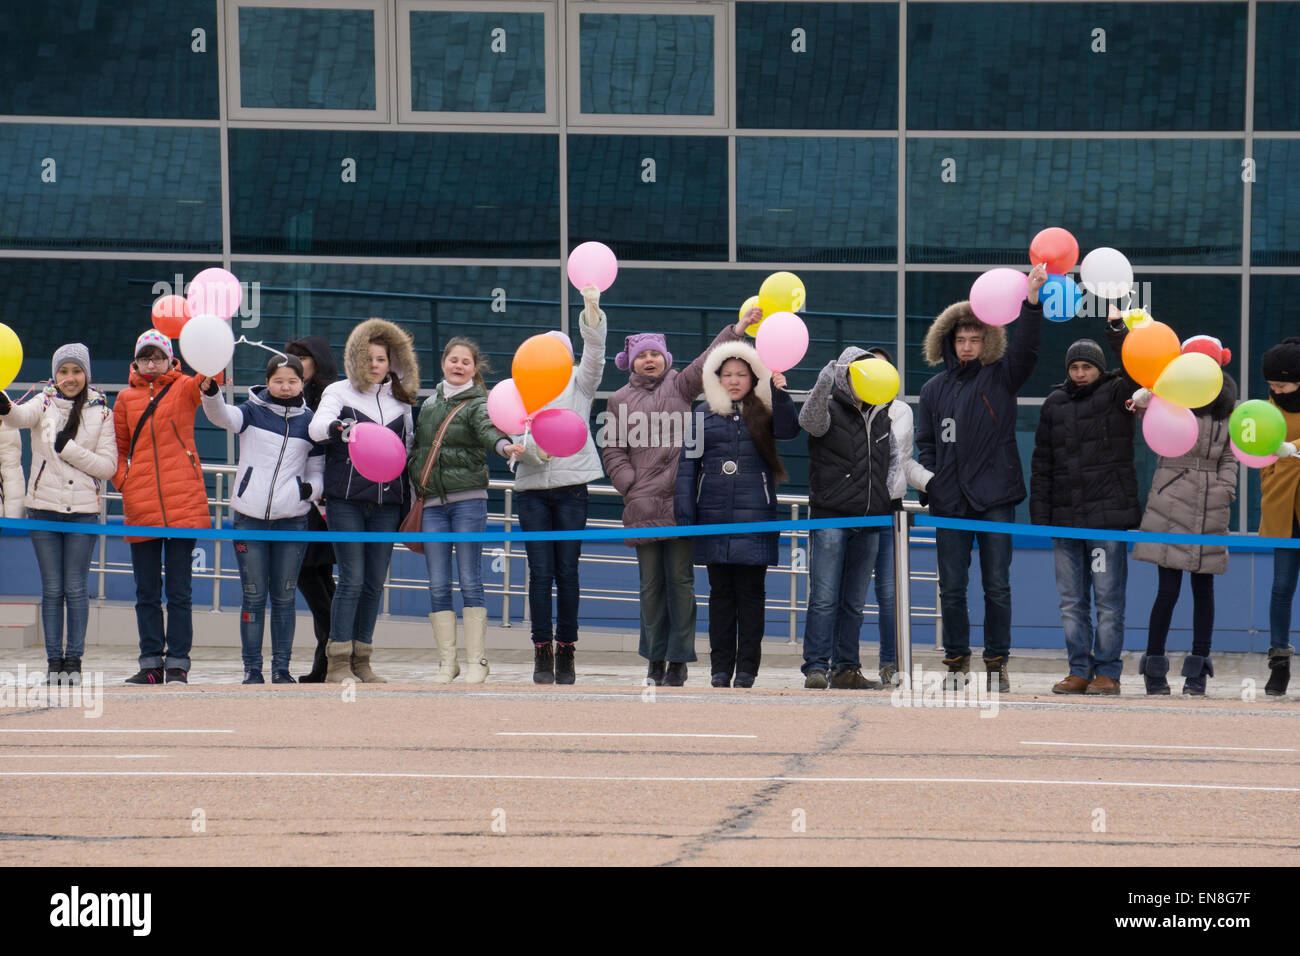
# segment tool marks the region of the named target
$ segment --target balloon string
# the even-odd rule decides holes
[[[525,430],[520,444],[526,445],[531,433],[531,428],[532,418],[530,417],[525,419]],[[508,460],[508,469],[514,475],[518,461],[518,454],[512,454]]]
[[[281,357],[288,358],[287,354],[264,344],[262,341],[252,341],[247,339],[245,335],[241,334],[240,338],[236,340],[235,345],[245,344],[261,348]]]

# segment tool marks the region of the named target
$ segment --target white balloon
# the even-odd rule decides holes
[[[183,326],[179,341],[181,354],[189,365],[202,375],[212,377],[224,371],[232,357],[235,343],[233,333],[228,323],[215,315],[203,315],[191,319]]]
[[[1129,260],[1118,250],[1108,247],[1100,247],[1089,252],[1080,265],[1080,279],[1082,284],[1094,295],[1104,299],[1117,300],[1127,295],[1132,289],[1134,274]]]

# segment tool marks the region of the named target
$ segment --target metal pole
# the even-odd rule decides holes
[[[220,611],[220,599],[222,556],[222,540],[215,540],[213,544],[214,548],[212,596],[212,612]],[[220,530],[222,526],[222,503],[224,487],[224,474],[219,472],[215,476],[215,527]]]
[[[799,532],[795,528],[791,533],[790,605],[789,618],[789,632],[787,644],[792,645],[796,643],[798,598],[797,583],[796,553],[799,549]],[[799,505],[795,502],[791,507],[791,521],[798,521]]]
[[[912,675],[912,649],[910,627],[910,575],[909,544],[911,517],[905,510],[894,513],[893,540],[895,563],[895,592],[896,596],[895,625],[898,667],[900,675],[906,675],[909,682]]]
[[[106,596],[106,553],[108,537],[102,534],[99,539],[98,573],[99,577],[98,592],[98,599],[103,600]],[[101,525],[107,524],[107,499],[101,494],[99,520]]]
[[[511,542],[507,536],[503,541],[503,584],[502,627],[510,627],[510,589],[511,573],[510,566]],[[513,493],[512,489],[507,488],[504,493],[504,508],[503,521],[504,529],[508,534],[512,523],[512,515]],[[527,612],[527,601],[525,600],[525,615]]]

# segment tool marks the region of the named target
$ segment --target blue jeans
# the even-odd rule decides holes
[[[158,538],[130,544],[137,598],[136,612],[140,651],[139,667],[189,670],[193,635],[191,597],[192,554],[196,538]],[[164,619],[162,607],[164,588],[164,567],[167,611],[164,638]]]
[[[529,572],[529,606],[533,642],[546,643],[552,639],[552,587],[556,593],[556,624],[553,636],[560,642],[576,642],[578,634],[580,539],[525,542]],[[588,491],[585,484],[522,492],[517,496],[517,512],[521,529],[525,531],[571,531],[585,529],[588,515]]]
[[[693,544],[690,538],[681,537],[657,541],[636,546],[640,578],[640,631],[639,654],[648,661],[696,662],[695,633],[697,610],[694,583]]]
[[[393,547],[391,542],[362,542],[334,541],[339,580],[331,607],[330,642],[358,641],[371,644]],[[336,532],[375,532],[396,533],[401,520],[401,506],[336,499],[329,499],[326,509],[329,530]]]
[[[1127,573],[1127,548],[1125,542],[1075,539],[1053,539],[1055,569],[1070,675],[1090,680],[1097,675],[1117,680],[1121,677]],[[1094,630],[1089,596],[1096,604],[1097,622]]]
[[[813,670],[849,670],[860,666],[859,640],[865,603],[881,535],[878,528],[827,528],[810,531],[809,597],[804,636],[802,672],[806,674]]]
[[[65,657],[79,659],[83,656],[89,615],[88,594],[88,572],[96,539],[94,535],[32,530],[30,535],[42,580],[41,612],[47,660]],[[29,509],[26,516],[31,520],[77,523],[96,523],[99,517],[93,514],[71,514]],[[64,609],[66,605],[67,619],[67,644],[64,650]]]
[[[1270,601],[1270,647],[1275,648],[1289,647],[1289,633],[1293,602],[1300,573],[1300,549],[1279,549],[1274,550],[1274,571]],[[1293,526],[1293,537],[1297,530]]]
[[[879,610],[879,662],[881,666],[897,664],[896,633],[896,603],[895,560],[892,534],[881,534],[874,569],[874,584],[876,599]]]
[[[482,542],[442,542],[425,542],[425,552],[432,612],[453,610],[452,583],[452,554],[454,546],[460,589],[464,607],[485,607],[482,574]],[[487,499],[470,499],[424,509],[421,526],[423,533],[484,533],[487,523]]]
[[[296,621],[296,602],[297,580],[307,541],[236,540],[235,550],[241,578],[242,594],[240,625],[243,664],[246,670],[261,670],[265,607],[269,596],[271,608],[272,671],[288,670],[290,664]],[[234,528],[247,530],[301,532],[307,529],[307,516],[270,520],[258,519],[235,512]]]
[[[1009,534],[948,529],[936,529],[936,540],[943,641],[946,658],[970,655],[970,627],[967,592],[972,543],[978,541],[982,582],[985,596],[984,655],[985,659],[1008,656],[1010,648],[1011,600],[1009,574],[1012,552],[1012,538]],[[968,520],[1014,522],[1015,510],[1014,505],[1003,505],[980,512],[972,512],[962,517]]]

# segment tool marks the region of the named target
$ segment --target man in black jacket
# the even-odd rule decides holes
[[[1126,403],[1139,385],[1121,370],[1108,372],[1102,348],[1089,338],[1073,342],[1066,355],[1068,378],[1049,395],[1042,406],[1031,466],[1030,514],[1033,524],[1117,530],[1138,528],[1142,515],[1134,457],[1134,415]],[[1054,561],[1070,674],[1052,688],[1056,694],[1120,694],[1127,569],[1127,543],[1115,541],[1053,538]],[[1113,306],[1107,334],[1114,354],[1120,359],[1127,329]],[[1095,630],[1090,605],[1090,593],[1098,610]]]
[[[1038,293],[1048,274],[1041,264],[1029,273],[1028,293],[1009,346],[1004,327],[986,325],[975,316],[967,300],[953,304],[939,315],[924,338],[923,354],[929,365],[946,367],[923,386],[915,423],[920,464],[934,474],[923,495],[934,516],[997,522],[1014,521],[1015,506],[1027,496],[1015,436],[1018,393],[1036,366],[1043,313]],[[965,683],[970,661],[970,631],[967,590],[972,543],[978,539],[985,602],[984,657],[990,688],[996,673],[1000,692],[1010,692],[1007,664],[1010,647],[1011,606],[1009,576],[1012,548],[1009,534],[938,528],[936,536],[944,658],[954,683]]]

